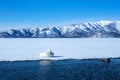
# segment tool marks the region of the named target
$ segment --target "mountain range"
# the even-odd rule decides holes
[[[15,29],[10,29],[2,31],[0,31],[0,38],[120,38],[120,21],[98,21],[94,22],[87,22],[78,24],[74,24],[62,26],[48,27],[32,28]]]

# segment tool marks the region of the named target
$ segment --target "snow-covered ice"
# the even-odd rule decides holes
[[[52,59],[56,60],[61,59],[65,59],[72,58],[76,59],[93,58],[116,57],[120,57],[120,39],[118,38],[81,38],[83,39],[79,38],[39,38],[41,39],[35,38],[1,38],[0,41],[0,61],[7,61],[24,60],[31,60],[48,59]],[[47,58],[46,57],[42,58],[39,57],[40,53],[41,53],[47,50],[47,49],[51,49],[55,54],[55,57],[51,57]]]

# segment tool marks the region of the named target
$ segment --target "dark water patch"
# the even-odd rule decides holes
[[[111,59],[111,61],[109,63],[105,62],[100,59],[89,59],[83,60],[75,59],[72,59],[68,60],[43,60],[29,61],[11,62],[0,62],[0,80],[120,80],[120,59]]]

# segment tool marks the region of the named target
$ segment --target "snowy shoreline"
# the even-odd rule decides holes
[[[94,60],[98,60],[103,61],[107,59],[111,59],[109,60],[114,59],[120,59],[120,57],[110,57],[108,58],[87,58],[79,59],[75,58],[77,59],[73,58],[63,59],[43,59],[31,60],[17,60],[11,61],[13,60],[8,60],[0,61],[0,63],[3,62],[30,62],[43,61],[60,61],[73,60],[89,60],[87,61]]]

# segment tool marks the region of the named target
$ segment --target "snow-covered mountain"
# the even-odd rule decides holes
[[[99,21],[97,22],[89,22],[78,24],[74,24],[66,26],[54,27],[49,27],[45,28],[47,27],[41,28],[32,28],[16,29],[12,29],[1,31],[0,32],[0,38],[86,38],[91,37],[106,38],[112,37],[116,38],[120,38],[120,21]]]

